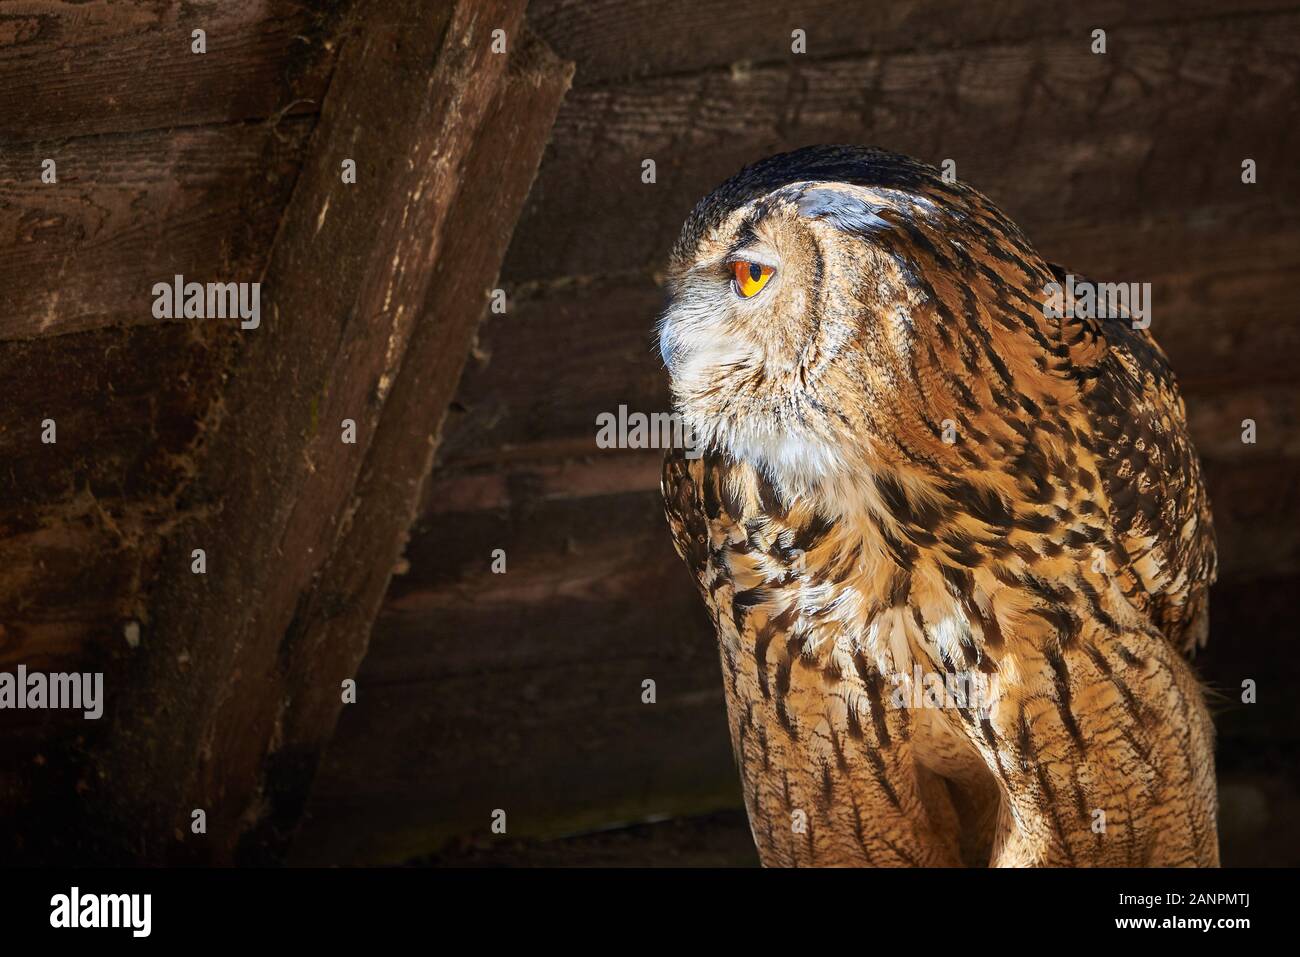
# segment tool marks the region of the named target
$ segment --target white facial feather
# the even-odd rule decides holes
[[[763,410],[733,409],[706,419],[688,408],[683,410],[685,423],[697,447],[713,448],[738,460],[751,462],[790,495],[805,495],[841,470],[844,464],[836,447],[798,427],[795,408]],[[712,302],[714,291],[693,290],[678,301],[659,325],[660,350],[671,376],[674,393],[687,394],[705,392],[725,377],[753,374],[769,375],[761,350],[754,344],[724,331],[725,305]]]

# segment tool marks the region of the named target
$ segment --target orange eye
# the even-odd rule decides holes
[[[739,295],[744,298],[750,298],[763,289],[774,272],[773,268],[756,262],[746,261],[737,261],[732,264],[735,287]]]

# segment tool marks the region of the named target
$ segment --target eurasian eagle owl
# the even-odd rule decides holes
[[[695,206],[672,252],[660,340],[676,407],[695,443],[666,457],[662,486],[676,547],[693,572],[717,627],[731,734],[754,838],[766,865],[1215,865],[1218,861],[1212,728],[1200,686],[1184,656],[1205,641],[1215,557],[1209,506],[1175,382],[1163,352],[1133,318],[1048,306],[1049,290],[1066,277],[1037,254],[1015,224],[978,192],[906,157],[869,148],[812,147],[767,159],[742,171]]]

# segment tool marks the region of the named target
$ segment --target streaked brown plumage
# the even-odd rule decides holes
[[[1218,862],[1211,726],[1200,686],[1183,656],[1205,640],[1215,560],[1209,508],[1172,373],[1154,339],[1125,319],[1048,319],[1042,289],[1059,275],[987,198],[904,156],[850,147],[815,147],[763,161],[733,178],[696,206],[673,252],[661,340],[676,405],[706,454],[694,460],[675,450],[665,460],[663,487],[672,534],[716,622],[732,736],[756,843],[764,864],[1214,865]],[[927,708],[896,696],[914,675],[984,677],[986,698]],[[731,261],[774,266],[769,285],[747,300],[729,283]]]

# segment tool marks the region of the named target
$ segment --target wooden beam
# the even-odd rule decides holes
[[[151,283],[174,274],[239,281],[258,280],[302,159],[333,61],[331,37],[347,2],[305,7],[290,0],[243,0],[187,7],[155,0],[81,4],[26,0],[0,10],[0,378],[5,384],[5,413],[0,419],[3,500],[0,504],[0,663],[64,671],[104,671],[109,689],[129,683],[137,653],[127,641],[127,626],[145,616],[140,585],[157,573],[162,534],[178,520],[184,488],[238,333],[220,325],[153,319]],[[0,858],[78,857],[88,836],[66,825],[84,816],[79,793],[88,739],[98,730],[64,712],[5,712],[0,722]],[[190,53],[190,21],[209,31],[209,54]],[[48,417],[57,423],[58,444],[41,443],[41,422]],[[57,182],[41,181],[46,157],[57,163]]]
[[[437,448],[447,407],[453,398],[490,291],[549,136],[551,125],[572,77],[573,65],[559,60],[537,39],[524,33],[511,57],[509,71],[472,147],[445,231],[457,241],[438,258],[423,312],[389,396],[353,497],[354,505],[338,543],[290,627],[280,656],[286,664],[286,704],[277,723],[279,734],[265,762],[262,795],[269,806],[260,828],[246,837],[241,851],[257,860],[286,850],[308,797],[308,789],[340,712],[340,682],[358,675],[371,631],[420,504],[422,490]],[[357,708],[363,710],[378,694],[363,681]]]
[[[354,32],[344,40],[319,122],[265,274],[262,327],[249,332],[187,501],[208,506],[207,516],[181,522],[169,538],[143,630],[141,661],[111,726],[92,803],[105,809],[104,831],[115,831],[136,860],[230,860],[246,829],[262,818],[257,788],[294,670],[293,643],[283,644],[297,615],[313,607],[335,608],[337,596],[312,597],[347,533],[364,464],[379,440],[383,419],[419,321],[440,254],[456,248],[447,231],[469,157],[505,79],[509,57],[492,52],[493,30],[519,40],[523,0],[445,3],[372,0],[359,9]],[[208,554],[208,575],[190,575],[189,554],[197,546]],[[206,811],[207,834],[191,833],[191,811]],[[341,182],[343,160],[356,160],[356,185]],[[341,422],[355,421],[356,444],[341,441]],[[507,167],[522,160],[509,152],[499,158]],[[354,634],[349,648],[365,647]]]

